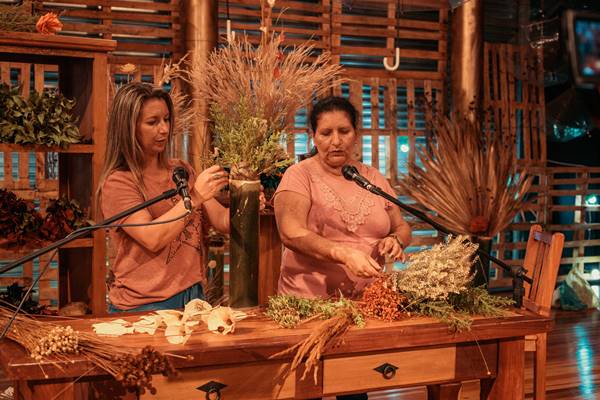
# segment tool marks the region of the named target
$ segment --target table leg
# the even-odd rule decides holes
[[[498,368],[496,378],[481,380],[480,399],[499,400],[504,400],[508,399],[515,400],[520,400],[524,399],[524,365],[525,361],[524,344],[524,338],[513,338],[511,339],[504,339],[499,341]]]
[[[461,383],[451,383],[453,384],[433,385],[427,385],[427,400],[459,400],[459,395],[462,385]]]

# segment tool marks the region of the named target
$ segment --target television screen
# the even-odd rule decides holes
[[[568,33],[568,47],[570,51],[570,59],[576,83],[581,84],[600,84],[600,14],[596,13],[580,12],[571,10],[567,12],[566,22]]]
[[[592,77],[600,75],[600,21],[580,19],[576,19],[575,24],[576,46],[577,57],[579,62],[580,73],[586,77]]]

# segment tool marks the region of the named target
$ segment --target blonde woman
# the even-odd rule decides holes
[[[111,268],[114,276],[109,293],[109,312],[128,311],[140,311],[183,307],[190,299],[203,297],[201,282],[204,278],[201,214],[217,230],[227,233],[229,229],[229,212],[213,198],[228,183],[228,175],[220,166],[213,166],[196,175],[191,166],[181,160],[168,158],[173,137],[174,118],[172,101],[168,93],[150,84],[135,82],[121,87],[116,94],[110,111],[105,161],[97,193],[97,198],[104,218],[108,218],[174,187],[172,179],[174,167],[183,166],[189,173],[189,184],[194,211],[189,216],[170,223],[149,226],[117,228],[111,231],[111,242],[116,249],[116,258]],[[177,198],[162,201],[122,219],[119,223],[138,224],[170,220],[184,214],[186,210],[182,200]]]

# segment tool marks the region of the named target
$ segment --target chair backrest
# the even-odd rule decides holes
[[[561,233],[553,233],[543,232],[540,225],[532,225],[527,244],[523,266],[527,271],[527,275],[533,280],[533,284],[525,283],[525,299],[524,304],[526,308],[543,315],[549,315],[550,311],[553,292],[555,287],[564,243],[564,235]]]

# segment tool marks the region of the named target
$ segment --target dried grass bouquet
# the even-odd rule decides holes
[[[404,192],[422,205],[436,214],[435,219],[455,233],[490,238],[506,228],[526,203],[525,198],[532,179],[523,168],[519,168],[515,161],[515,136],[495,132],[484,132],[479,123],[473,122],[462,116],[446,117],[438,115],[432,118],[430,135],[427,145],[417,150],[421,165],[414,163],[410,165],[409,172],[403,176],[399,183]]]
[[[262,13],[261,28],[262,35],[259,45],[253,45],[247,36],[232,38],[226,46],[217,49],[205,60],[201,57],[192,57],[195,61],[191,68],[191,76],[194,83],[196,99],[206,99],[210,108],[211,119],[215,122],[214,129],[215,145],[218,149],[217,163],[231,167],[231,178],[257,180],[260,174],[272,172],[290,162],[281,146],[286,130],[292,125],[294,115],[298,109],[339,82],[340,66],[332,64],[329,53],[324,52],[314,58],[316,52],[313,46],[306,43],[293,47],[283,47],[284,36],[268,32],[272,4],[261,0]]]

